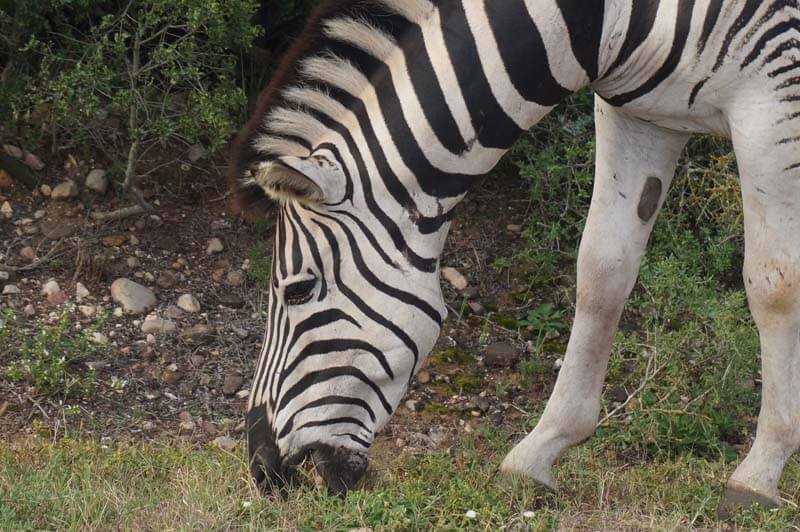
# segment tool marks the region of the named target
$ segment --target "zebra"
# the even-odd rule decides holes
[[[731,138],[740,168],[746,245],[743,274],[750,310],[760,332],[763,381],[762,401],[755,443],[726,483],[723,506],[780,505],[778,484],[784,465],[800,445],[800,151],[800,10],[796,0],[327,0],[312,14],[303,33],[287,53],[235,143],[231,179],[239,207],[255,207],[276,199],[278,212],[265,338],[256,366],[246,417],[251,474],[263,489],[286,485],[299,463],[310,456],[331,492],[347,492],[364,476],[374,435],[386,424],[437,338],[447,313],[440,288],[439,261],[455,207],[519,137],[569,95],[589,85],[595,93],[596,163],[593,195],[578,253],[576,311],[562,368],[538,425],[503,460],[499,472],[557,489],[552,464],[567,449],[591,437],[600,413],[600,396],[613,339],[624,303],[635,283],[642,254],[674,174],[677,160],[691,133],[705,133]]]

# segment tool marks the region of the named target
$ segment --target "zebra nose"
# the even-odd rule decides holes
[[[264,494],[283,487],[286,481],[286,476],[282,466],[282,460],[276,443],[274,434],[266,418],[266,414],[262,408],[257,407],[248,412],[246,418],[248,451],[249,457],[249,467],[251,475],[256,485]]]
[[[367,453],[341,447],[336,447],[325,444],[316,444],[311,451],[311,457],[316,469],[325,481],[329,491],[334,494],[344,494],[355,487],[364,476],[368,467],[368,457]]]

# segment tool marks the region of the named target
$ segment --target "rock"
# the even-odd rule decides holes
[[[106,176],[106,171],[101,169],[95,169],[90,172],[86,178],[85,185],[88,189],[92,190],[101,194],[105,194],[108,188],[108,180]]]
[[[194,313],[199,312],[201,308],[198,300],[191,294],[184,294],[180,296],[177,302],[177,306],[184,311],[190,313]]]
[[[152,242],[155,247],[165,251],[173,252],[177,250],[178,246],[178,242],[176,238],[166,235],[162,235]]]
[[[483,361],[486,366],[495,367],[510,367],[514,365],[519,358],[519,354],[515,346],[509,342],[497,342],[486,347]]]
[[[605,394],[608,400],[614,402],[621,403],[625,402],[628,398],[628,392],[621,386],[617,385],[609,387]]]
[[[414,412],[419,412],[422,408],[422,406],[420,402],[416,400],[412,399],[405,401],[405,406],[409,411]]]
[[[430,374],[427,370],[423,369],[418,372],[417,377],[417,381],[421,384],[426,384],[430,382],[431,380],[431,376]]]
[[[235,334],[241,339],[247,339],[249,335],[249,331],[243,328],[234,326],[233,325],[232,329]]]
[[[96,307],[92,305],[82,305],[78,306],[78,308],[79,312],[85,317],[90,318],[94,316],[96,312]]]
[[[232,270],[227,274],[226,279],[227,283],[235,287],[241,286],[244,281],[244,272],[240,270]]]
[[[148,284],[151,284],[155,282],[155,277],[152,273],[148,272],[144,272],[143,276],[145,280]]]
[[[223,383],[222,390],[223,394],[227,396],[233,396],[239,389],[243,383],[244,380],[242,376],[237,374],[228,374],[225,378]]]
[[[214,445],[227,452],[234,452],[236,445],[236,440],[226,436],[219,436],[213,440]]]
[[[100,239],[105,246],[110,247],[119,247],[127,242],[127,236],[124,234],[115,234],[113,235],[108,235]]]
[[[68,300],[68,296],[63,292],[61,290],[48,294],[47,295],[47,300],[50,304],[55,305],[59,305],[64,303]]]
[[[77,196],[79,192],[77,186],[73,180],[67,180],[57,185],[52,191],[51,198],[55,200],[64,200],[72,198]]]
[[[141,243],[140,242],[139,238],[132,234],[130,235],[129,236],[129,241],[132,246],[137,246]]]
[[[206,250],[206,254],[210,255],[215,254],[220,252],[224,249],[222,241],[216,237],[209,240],[208,245]]]
[[[13,210],[11,206],[10,202],[6,201],[0,207],[0,213],[4,218],[9,219],[13,216]]]
[[[195,422],[191,420],[180,421],[179,429],[180,433],[191,433],[195,430],[196,426]]]
[[[52,193],[52,189],[49,185],[45,184],[42,184],[39,188],[39,189],[41,193],[44,197],[50,197]]]
[[[46,212],[44,209],[40,209],[34,212],[34,218],[37,220],[43,219],[45,215],[46,217]]]
[[[195,354],[190,357],[190,361],[192,365],[192,366],[197,367],[201,366],[205,362],[205,358],[203,356]]]
[[[25,246],[20,252],[20,256],[27,261],[32,262],[36,259],[36,253],[34,249],[29,246]]]
[[[45,168],[45,164],[39,157],[32,153],[27,153],[24,158],[24,163],[30,168],[35,171],[40,171]]]
[[[182,375],[178,368],[176,364],[170,364],[165,370],[162,374],[162,380],[166,383],[170,385],[174,385],[180,382]]]
[[[468,285],[468,281],[459,271],[454,268],[450,267],[445,267],[441,269],[442,278],[443,277],[457,290],[464,290]]]
[[[188,152],[187,155],[188,160],[192,163],[194,163],[198,161],[204,157],[206,153],[205,149],[202,145],[196,144],[191,147]]]
[[[0,270],[0,281],[7,281],[11,280],[12,274],[12,272],[4,271],[5,270]]]
[[[559,371],[563,364],[563,359],[562,357],[558,357],[554,362],[553,366],[554,370]]]
[[[484,314],[485,313],[485,309],[482,304],[476,301],[468,301],[467,305],[473,313],[474,314],[479,316]]]
[[[198,324],[182,332],[180,336],[182,340],[191,345],[200,345],[208,343],[212,341],[216,334],[214,327],[203,324]]]
[[[171,288],[177,284],[178,278],[176,274],[170,270],[164,270],[159,273],[157,280],[157,285],[163,289],[167,289]]]
[[[59,284],[53,279],[49,279],[41,289],[41,294],[46,296],[61,291]]]
[[[168,319],[177,320],[182,318],[185,316],[185,312],[176,306],[174,305],[169,305],[166,310],[165,313]]]
[[[92,333],[92,340],[96,343],[100,345],[107,345],[109,341],[108,337],[104,334],[99,332],[96,332]]]
[[[120,278],[113,282],[111,286],[111,295],[113,300],[121,305],[125,311],[134,314],[142,314],[157,303],[155,296],[150,289],[126,278]]]
[[[238,391],[234,396],[238,399],[245,399],[249,397],[250,393],[250,391],[246,389],[243,389]]]
[[[516,233],[520,233],[522,230],[522,226],[518,224],[508,224],[506,228],[508,232]]]
[[[137,258],[135,257],[128,257],[126,260],[126,264],[130,269],[134,269],[138,267],[139,266],[139,262]]]
[[[27,304],[23,310],[23,314],[27,317],[31,317],[35,315],[36,311],[32,304]]]
[[[232,293],[224,293],[218,296],[218,303],[223,306],[236,309],[240,308],[244,306],[244,301],[239,295]]]
[[[159,318],[148,318],[142,323],[141,331],[147,334],[168,334],[176,332],[176,324],[172,321]]]
[[[19,288],[15,285],[13,284],[9,284],[4,286],[2,294],[5,295],[13,295],[20,294],[21,292]]]
[[[23,159],[23,153],[22,149],[17,146],[9,144],[4,144],[3,149],[8,155],[16,159]]]
[[[23,229],[23,233],[30,236],[36,234],[40,231],[39,230],[38,226],[34,225],[25,225]]]
[[[40,223],[40,227],[45,237],[52,240],[56,240],[70,236],[75,232],[76,226],[72,224],[62,222],[48,221],[45,220]]]
[[[80,302],[87,298],[91,296],[91,294],[87,288],[79,281],[76,285],[76,301]]]

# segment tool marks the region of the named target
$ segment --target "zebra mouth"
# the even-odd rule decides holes
[[[350,490],[357,487],[359,483],[366,473],[368,468],[368,453],[361,451],[324,444],[318,444],[312,447],[310,455],[315,468],[324,480],[330,492],[334,494],[345,494]]]

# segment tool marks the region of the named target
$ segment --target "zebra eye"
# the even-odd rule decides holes
[[[284,290],[284,298],[287,305],[300,305],[306,303],[312,298],[314,289],[317,281],[315,278],[302,281],[296,282],[286,286]]]

